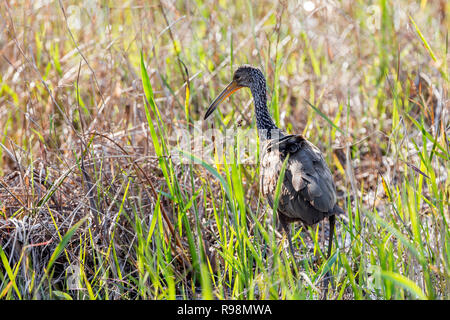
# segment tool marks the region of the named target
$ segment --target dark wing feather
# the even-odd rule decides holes
[[[278,209],[282,214],[294,220],[297,219],[308,225],[314,224],[326,217],[335,213],[336,201],[336,195],[335,186],[329,169],[320,151],[312,144],[300,135],[289,135],[280,139],[268,140],[263,147],[261,158],[261,189],[264,195],[269,199],[269,202],[272,206],[278,179],[284,159],[289,153],[289,158],[285,173]]]

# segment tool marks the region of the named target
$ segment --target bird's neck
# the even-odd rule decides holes
[[[264,140],[273,138],[273,136],[279,135],[279,129],[274,122],[268,110],[267,105],[266,88],[266,84],[263,78],[258,84],[250,88],[254,100],[256,120],[259,138]]]

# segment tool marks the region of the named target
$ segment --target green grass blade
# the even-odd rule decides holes
[[[324,119],[335,129],[341,133],[345,136],[346,136],[345,132],[341,129],[330,119],[319,109],[311,103],[308,100],[304,99],[311,108]]]
[[[58,258],[65,248],[69,241],[80,226],[87,220],[89,216],[86,216],[72,226],[66,233],[62,238],[62,239],[53,252],[48,263],[46,269],[45,267],[46,274],[48,274],[57,258]]]
[[[390,280],[409,291],[412,294],[416,296],[420,299],[426,300],[428,296],[426,296],[418,285],[409,279],[402,275],[397,273],[383,270],[380,271],[380,277],[385,278]]]
[[[3,265],[15,291],[19,299],[22,300],[22,297],[19,289],[17,286],[16,281],[16,277],[14,274],[6,256],[1,246],[0,245],[0,257]]]

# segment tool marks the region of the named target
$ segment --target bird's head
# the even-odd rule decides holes
[[[205,115],[204,119],[206,120],[212,113],[217,107],[223,101],[232,94],[243,87],[247,87],[251,88],[255,85],[260,85],[265,87],[265,82],[264,77],[261,71],[257,68],[253,67],[249,65],[242,65],[234,72],[233,79],[228,85],[211,104],[208,109]]]

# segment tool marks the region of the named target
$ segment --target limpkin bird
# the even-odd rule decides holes
[[[274,201],[279,176],[285,159],[289,155],[285,169],[277,210],[279,221],[288,238],[290,250],[294,253],[290,232],[290,223],[299,221],[306,226],[311,226],[328,217],[330,229],[328,247],[328,257],[330,256],[332,245],[336,214],[343,214],[344,212],[336,203],[336,192],[331,173],[319,149],[301,135],[297,134],[286,135],[276,126],[267,109],[266,82],[264,75],[259,69],[248,65],[244,65],[238,68],[235,72],[231,82],[210,105],[205,115],[204,119],[208,118],[221,102],[239,89],[245,87],[250,88],[254,100],[257,128],[261,146],[260,165],[260,187],[262,194],[267,198],[272,209]]]

